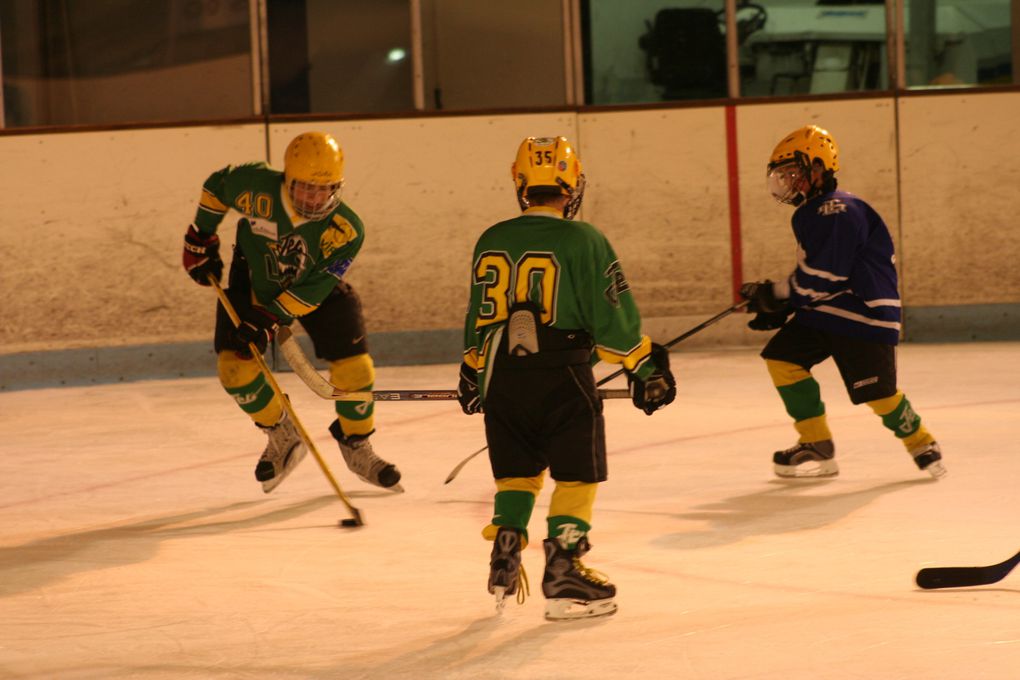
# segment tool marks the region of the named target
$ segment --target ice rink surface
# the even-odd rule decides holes
[[[0,445],[3,475],[0,523],[0,678],[298,678],[729,679],[1006,680],[1020,677],[1020,570],[995,586],[922,592],[912,580],[923,566],[965,566],[997,563],[1020,549],[1020,343],[901,346],[900,386],[943,446],[948,476],[937,483],[918,471],[901,445],[866,406],[851,406],[831,361],[816,370],[828,408],[842,474],[827,481],[780,481],[771,474],[771,452],[791,445],[796,437],[756,350],[673,352],[680,397],[667,409],[649,418],[622,399],[606,402],[610,477],[597,498],[587,565],[605,572],[619,588],[616,616],[556,624],[543,619],[541,544],[551,482],[538,502],[524,559],[533,595],[497,616],[485,587],[490,544],[479,536],[490,516],[493,484],[484,455],[474,459],[450,485],[442,482],[457,462],[484,445],[482,418],[463,416],[455,402],[377,404],[376,451],[402,468],[406,493],[397,495],[363,484],[347,470],[327,430],[333,405],[311,394],[291,373],[278,376],[337,479],[366,517],[362,529],[337,528],[347,513],[311,456],[273,494],[264,495],[252,472],[265,440],[212,378],[0,393]],[[377,389],[455,388],[456,365],[378,369]]]

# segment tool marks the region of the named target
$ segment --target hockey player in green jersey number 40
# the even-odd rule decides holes
[[[667,351],[641,334],[640,317],[617,257],[607,239],[591,224],[572,220],[582,201],[585,181],[578,156],[566,138],[528,138],[520,145],[512,171],[522,215],[492,226],[481,235],[474,250],[470,303],[466,317],[464,358],[457,393],[466,414],[484,412],[486,437],[496,488],[493,519],[482,535],[493,542],[488,588],[501,608],[507,595],[522,602],[528,585],[520,555],[528,540],[528,524],[547,469],[555,483],[547,519],[548,537],[543,542],[546,561],[542,583],[546,619],[559,620],[614,614],[616,589],[605,576],[584,566],[580,560],[591,548],[588,538],[596,489],[607,477],[603,411],[592,369],[593,355],[625,367],[634,404],[649,415],[673,401],[676,391]]]
[[[820,477],[838,475],[834,446],[818,385],[810,371],[813,366],[832,356],[853,404],[866,403],[899,438],[918,467],[937,479],[945,474],[940,447],[897,385],[895,347],[899,341],[901,310],[893,243],[886,224],[870,205],[852,194],[838,190],[835,174],[839,169],[838,147],[830,133],[811,124],[789,134],[775,147],[768,165],[767,186],[776,200],[796,206],[791,220],[797,243],[797,266],[787,278],[779,282],[763,281],[743,284],[741,294],[750,301],[748,310],[759,314],[747,325],[756,330],[779,330],[761,351],[769,372],[800,437],[793,447],[773,453],[774,471],[780,477]]]
[[[228,167],[212,174],[204,183],[195,222],[186,230],[183,265],[197,283],[209,286],[208,275],[221,278],[223,267],[216,230],[231,208],[240,214],[226,294],[243,321],[236,329],[223,306],[218,304],[214,342],[221,384],[269,439],[254,474],[267,494],[279,485],[306,455],[306,446],[247,348],[253,343],[263,352],[279,326],[298,320],[311,338],[317,356],[327,361],[332,382],[341,389],[355,391],[372,390],[375,369],[367,348],[360,299],[343,277],[361,248],[365,237],[362,221],[341,198],[344,163],[341,148],[331,135],[312,131],[295,136],[286,149],[282,173],[260,162]],[[368,437],[375,431],[372,402],[336,402],[336,418],[329,428],[350,470],[372,485],[399,490],[400,473],[395,466],[376,456]]]

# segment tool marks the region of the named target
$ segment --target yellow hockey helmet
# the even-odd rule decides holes
[[[333,211],[339,203],[343,184],[344,162],[343,154],[336,140],[330,134],[318,132],[306,132],[295,137],[287,147],[284,157],[284,181],[291,203],[298,214],[307,219],[321,219]]]
[[[810,196],[823,190],[827,187],[835,188],[834,173],[839,170],[838,145],[828,131],[815,125],[808,125],[791,133],[778,143],[770,157],[767,168],[767,186],[772,195],[781,202],[798,205]],[[812,167],[820,168],[821,187],[812,180]]]
[[[564,195],[570,198],[563,210],[564,219],[572,219],[580,207],[586,183],[580,160],[570,142],[564,137],[528,137],[520,145],[511,169],[519,203],[523,211],[530,206],[529,195],[548,194]]]

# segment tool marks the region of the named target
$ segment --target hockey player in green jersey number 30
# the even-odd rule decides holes
[[[546,600],[545,618],[567,620],[615,613],[615,587],[602,575],[582,565],[581,558],[591,549],[588,537],[597,485],[607,479],[603,411],[592,369],[593,352],[603,360],[624,365],[634,404],[649,415],[673,401],[676,390],[666,350],[641,334],[640,317],[617,257],[607,239],[591,224],[572,220],[582,202],[585,180],[577,154],[566,138],[528,138],[521,144],[511,170],[523,215],[488,228],[479,239],[474,250],[470,303],[466,317],[464,358],[458,388],[462,409],[468,414],[483,412],[491,467],[496,483],[494,516],[482,535],[493,542],[488,588],[501,608],[506,597],[516,594],[521,603],[527,584],[520,556],[528,541],[528,523],[547,468],[556,484],[550,501],[542,589]]]
[[[282,406],[280,395],[275,394],[249,353],[249,342],[264,351],[278,327],[298,319],[312,340],[317,357],[327,360],[332,383],[344,390],[372,390],[375,369],[367,348],[360,299],[343,277],[362,246],[365,232],[361,220],[341,199],[344,159],[337,141],[327,133],[309,132],[296,136],[286,148],[282,173],[260,162],[228,167],[212,174],[204,184],[194,223],[186,230],[183,265],[197,283],[209,286],[208,275],[220,279],[224,265],[219,254],[218,226],[230,208],[241,214],[226,292],[243,323],[236,329],[222,305],[218,305],[214,341],[221,384],[268,437],[268,442],[254,473],[266,493],[275,489],[306,455],[306,448]],[[337,418],[328,429],[337,441],[347,466],[365,481],[385,488],[396,487],[401,476],[395,466],[377,457],[368,439],[374,429],[372,402],[335,402]]]

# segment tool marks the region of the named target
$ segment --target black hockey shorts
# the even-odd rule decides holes
[[[312,340],[316,356],[328,362],[368,352],[361,302],[355,290],[347,283],[341,281],[314,312],[298,319]],[[235,251],[226,294],[242,319],[251,314],[252,306],[250,277],[246,262],[239,251]],[[218,305],[214,343],[215,351],[232,350],[246,353],[248,349],[232,339],[233,324],[222,305]]]
[[[793,363],[808,370],[831,356],[835,361],[852,403],[859,404],[892,396],[897,390],[895,346],[829,333],[808,327],[791,320],[776,333],[761,352],[762,358]]]
[[[495,478],[537,476],[548,468],[554,480],[593,483],[605,481],[607,477],[605,431],[602,402],[598,395],[591,367],[587,364],[539,368],[520,368],[498,354],[484,402],[485,427],[491,466]]]

